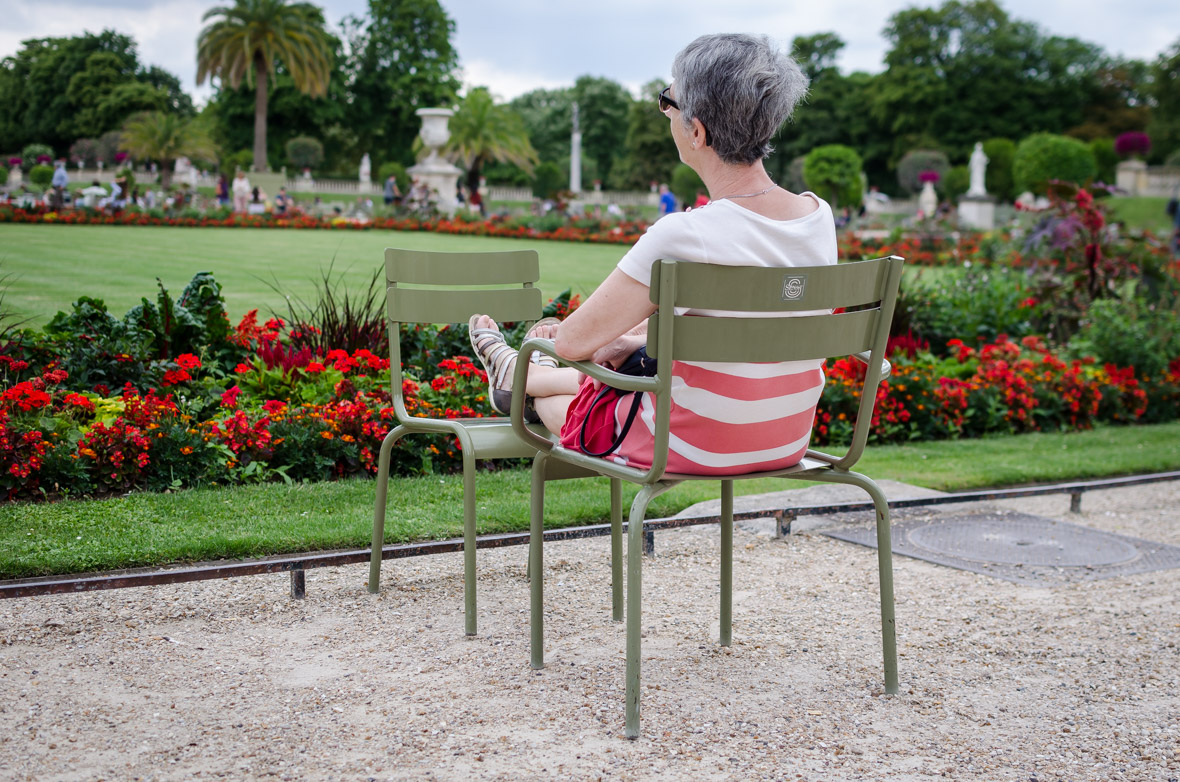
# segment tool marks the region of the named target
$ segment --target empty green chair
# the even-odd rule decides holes
[[[649,318],[647,352],[658,361],[659,373],[651,378],[622,375],[587,362],[565,362],[614,387],[655,393],[653,466],[645,472],[565,448],[526,429],[519,400],[514,400],[511,419],[518,436],[536,450],[532,472],[530,569],[531,581],[531,665],[543,668],[543,512],[545,484],[575,468],[638,484],[641,488],[631,505],[627,538],[625,735],[635,739],[639,734],[642,524],[650,500],[685,480],[721,480],[720,643],[727,646],[731,643],[733,505],[733,480],[770,477],[851,484],[865,489],[876,507],[883,654],[886,692],[898,690],[889,517],[887,499],[872,479],[851,470],[862,454],[868,436],[878,383],[890,374],[886,346],[903,265],[901,257],[887,258],[825,267],[785,268],[738,267],[662,261],[653,267],[650,296],[659,309]],[[664,473],[668,454],[672,361],[773,362],[813,360],[854,355],[866,364],[866,375],[850,448],[841,456],[809,449],[800,464],[782,470],[724,477]],[[518,388],[524,380],[524,363],[535,350],[557,357],[551,340],[530,339],[521,348],[515,379]],[[675,308],[766,313],[766,317],[702,317],[676,314]],[[782,312],[813,313],[831,310],[841,312],[781,317]]]
[[[475,549],[476,498],[475,493],[476,460],[531,457],[536,449],[515,434],[508,417],[434,419],[410,415],[403,396],[399,326],[403,324],[466,323],[473,313],[489,314],[499,322],[536,321],[542,314],[542,294],[533,284],[539,279],[539,261],[536,251],[453,253],[387,249],[385,255],[392,403],[398,423],[383,440],[379,456],[369,584],[370,593],[379,591],[391,449],[401,437],[411,434],[442,434],[457,437],[462,448],[463,476],[465,631],[469,636],[477,633]],[[534,435],[544,438],[544,428],[530,427]]]

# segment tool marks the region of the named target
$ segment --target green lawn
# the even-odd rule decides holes
[[[1172,219],[1167,215],[1165,210],[1168,198],[1162,197],[1143,197],[1112,197],[1106,201],[1114,218],[1125,223],[1130,227],[1150,230],[1160,237],[1170,236],[1172,232]]]
[[[362,479],[288,487],[283,484],[194,490],[171,494],[138,494],[114,499],[68,501],[51,504],[8,503],[0,506],[0,578],[7,578],[326,549],[368,547],[375,482]],[[1167,424],[1136,427],[1104,427],[1087,433],[1040,434],[869,448],[859,467],[869,475],[947,491],[1180,469],[1180,421]],[[455,475],[393,480],[387,524],[387,543],[460,536],[462,483]],[[527,530],[529,475],[525,469],[480,474],[477,483],[480,533]],[[602,480],[562,481],[546,486],[547,527],[563,527],[604,521],[609,506],[606,481]],[[688,482],[653,501],[648,517],[668,516],[692,504],[719,496],[718,482]],[[737,483],[737,494],[752,494],[800,487],[800,483],[768,479]],[[625,487],[627,503],[635,489]]]
[[[373,271],[383,263],[383,251],[388,246],[448,251],[536,249],[542,258],[541,290],[550,298],[568,287],[586,297],[606,277],[627,248],[620,246],[550,241],[454,236],[422,232],[188,228],[119,226],[66,226],[0,225],[0,273],[13,275],[3,304],[39,327],[82,295],[104,299],[112,312],[120,315],[145,296],[154,300],[157,276],[177,296],[196,272],[211,270],[222,285],[232,321],[251,309],[286,311],[281,298],[264,282],[277,277],[289,293],[306,297],[314,294],[315,282],[332,261],[351,289],[365,287]]]

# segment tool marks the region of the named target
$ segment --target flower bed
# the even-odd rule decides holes
[[[53,211],[43,207],[28,209],[0,206],[0,223],[42,224],[246,228],[361,231],[370,230],[423,231],[449,234],[633,245],[646,229],[647,223],[640,221],[614,221],[582,219],[567,222],[541,219],[493,217],[486,219],[469,218],[462,216],[421,218],[412,216],[378,217],[363,221],[340,217],[317,217],[304,214],[281,216],[271,214],[255,215],[222,212],[199,216],[187,213],[177,216],[129,210],[114,215],[87,209]]]

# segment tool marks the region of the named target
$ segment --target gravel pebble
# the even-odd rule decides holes
[[[611,621],[607,538],[564,542],[546,546],[546,670],[528,666],[528,595],[524,546],[479,552],[480,636],[463,637],[461,555],[455,554],[385,562],[381,595],[367,594],[365,565],[308,571],[306,600],[290,600],[285,575],[0,601],[0,780],[179,780],[183,779],[472,780],[1175,780],[1180,778],[1180,569],[1046,588],[1019,585],[895,556],[901,693],[883,696],[875,552],[808,531],[777,540],[745,525],[735,533],[734,644],[718,647],[719,530],[705,527],[656,533],[657,554],[644,569],[643,738],[623,740],[624,627]],[[1180,546],[1180,482],[1087,493],[1081,514],[1069,514],[1066,495],[993,504]]]

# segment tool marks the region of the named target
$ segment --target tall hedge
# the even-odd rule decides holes
[[[834,209],[844,206],[855,206],[860,204],[863,198],[862,159],[856,151],[844,145],[832,144],[814,148],[805,158],[803,172],[807,187],[828,201]]]

